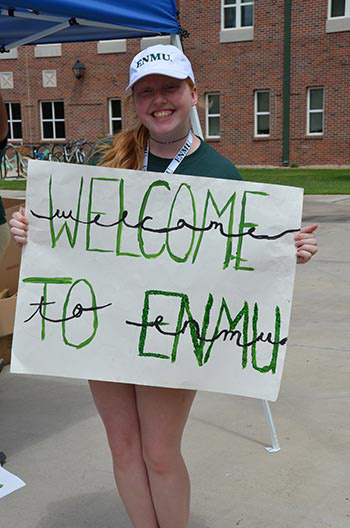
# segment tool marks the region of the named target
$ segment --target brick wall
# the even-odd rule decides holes
[[[284,1],[276,0],[255,1],[254,41],[219,43],[221,3],[208,0],[199,2],[180,2],[181,24],[191,32],[191,37],[184,41],[184,47],[193,63],[200,92],[220,92],[222,104],[222,137],[214,145],[221,153],[240,165],[282,165],[283,117],[283,60],[284,38]],[[328,5],[327,0],[292,0],[291,58],[290,150],[290,163],[301,165],[329,164],[340,165],[350,165],[350,37],[350,31],[326,33],[326,25]],[[307,91],[311,87],[323,87],[325,91],[325,113],[324,134],[320,137],[308,137],[306,133]],[[270,138],[254,138],[254,91],[270,89],[271,115]],[[202,110],[200,119],[204,125],[204,114]]]

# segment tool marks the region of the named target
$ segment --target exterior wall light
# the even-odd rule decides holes
[[[78,59],[72,67],[72,70],[76,79],[80,79],[82,78],[84,74],[85,68],[84,64],[81,63],[79,59]]]

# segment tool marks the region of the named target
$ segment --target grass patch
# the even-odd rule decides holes
[[[247,181],[291,186],[304,188],[304,194],[350,194],[350,169],[256,169],[240,169],[241,176]]]
[[[241,176],[247,181],[291,186],[304,188],[304,194],[350,194],[350,169],[253,169],[240,169]],[[12,180],[0,180],[0,190],[26,190],[26,180],[14,179]]]
[[[26,188],[26,180],[20,179],[16,180],[0,180],[0,190],[25,190]]]

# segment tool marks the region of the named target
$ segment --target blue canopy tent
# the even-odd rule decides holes
[[[0,53],[5,53],[16,47],[26,45],[118,39],[165,35],[170,35],[172,44],[182,49],[179,35],[186,32],[180,27],[177,17],[177,11],[176,0],[155,0],[148,2],[141,0],[14,0],[8,1],[0,0]],[[203,137],[197,112],[195,109],[192,113],[192,125],[196,134]]]
[[[101,1],[93,0],[31,0],[12,0],[8,1],[0,0],[0,53],[18,46],[29,44],[44,44],[51,43],[131,38],[167,34],[180,34],[180,28],[177,18],[177,9],[175,0],[154,0],[148,3],[141,0],[105,0]]]

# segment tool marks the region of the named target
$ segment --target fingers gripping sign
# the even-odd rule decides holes
[[[294,239],[297,250],[296,254],[297,258],[297,263],[302,264],[306,263],[318,252],[317,245],[317,240],[314,233],[318,226],[317,224],[313,224],[308,226],[303,227],[299,232],[295,234]]]
[[[11,229],[11,233],[13,237],[17,244],[22,245],[26,244],[27,242],[28,221],[24,213],[25,213],[24,208],[20,207],[20,211],[13,213],[12,217],[9,222]]]

